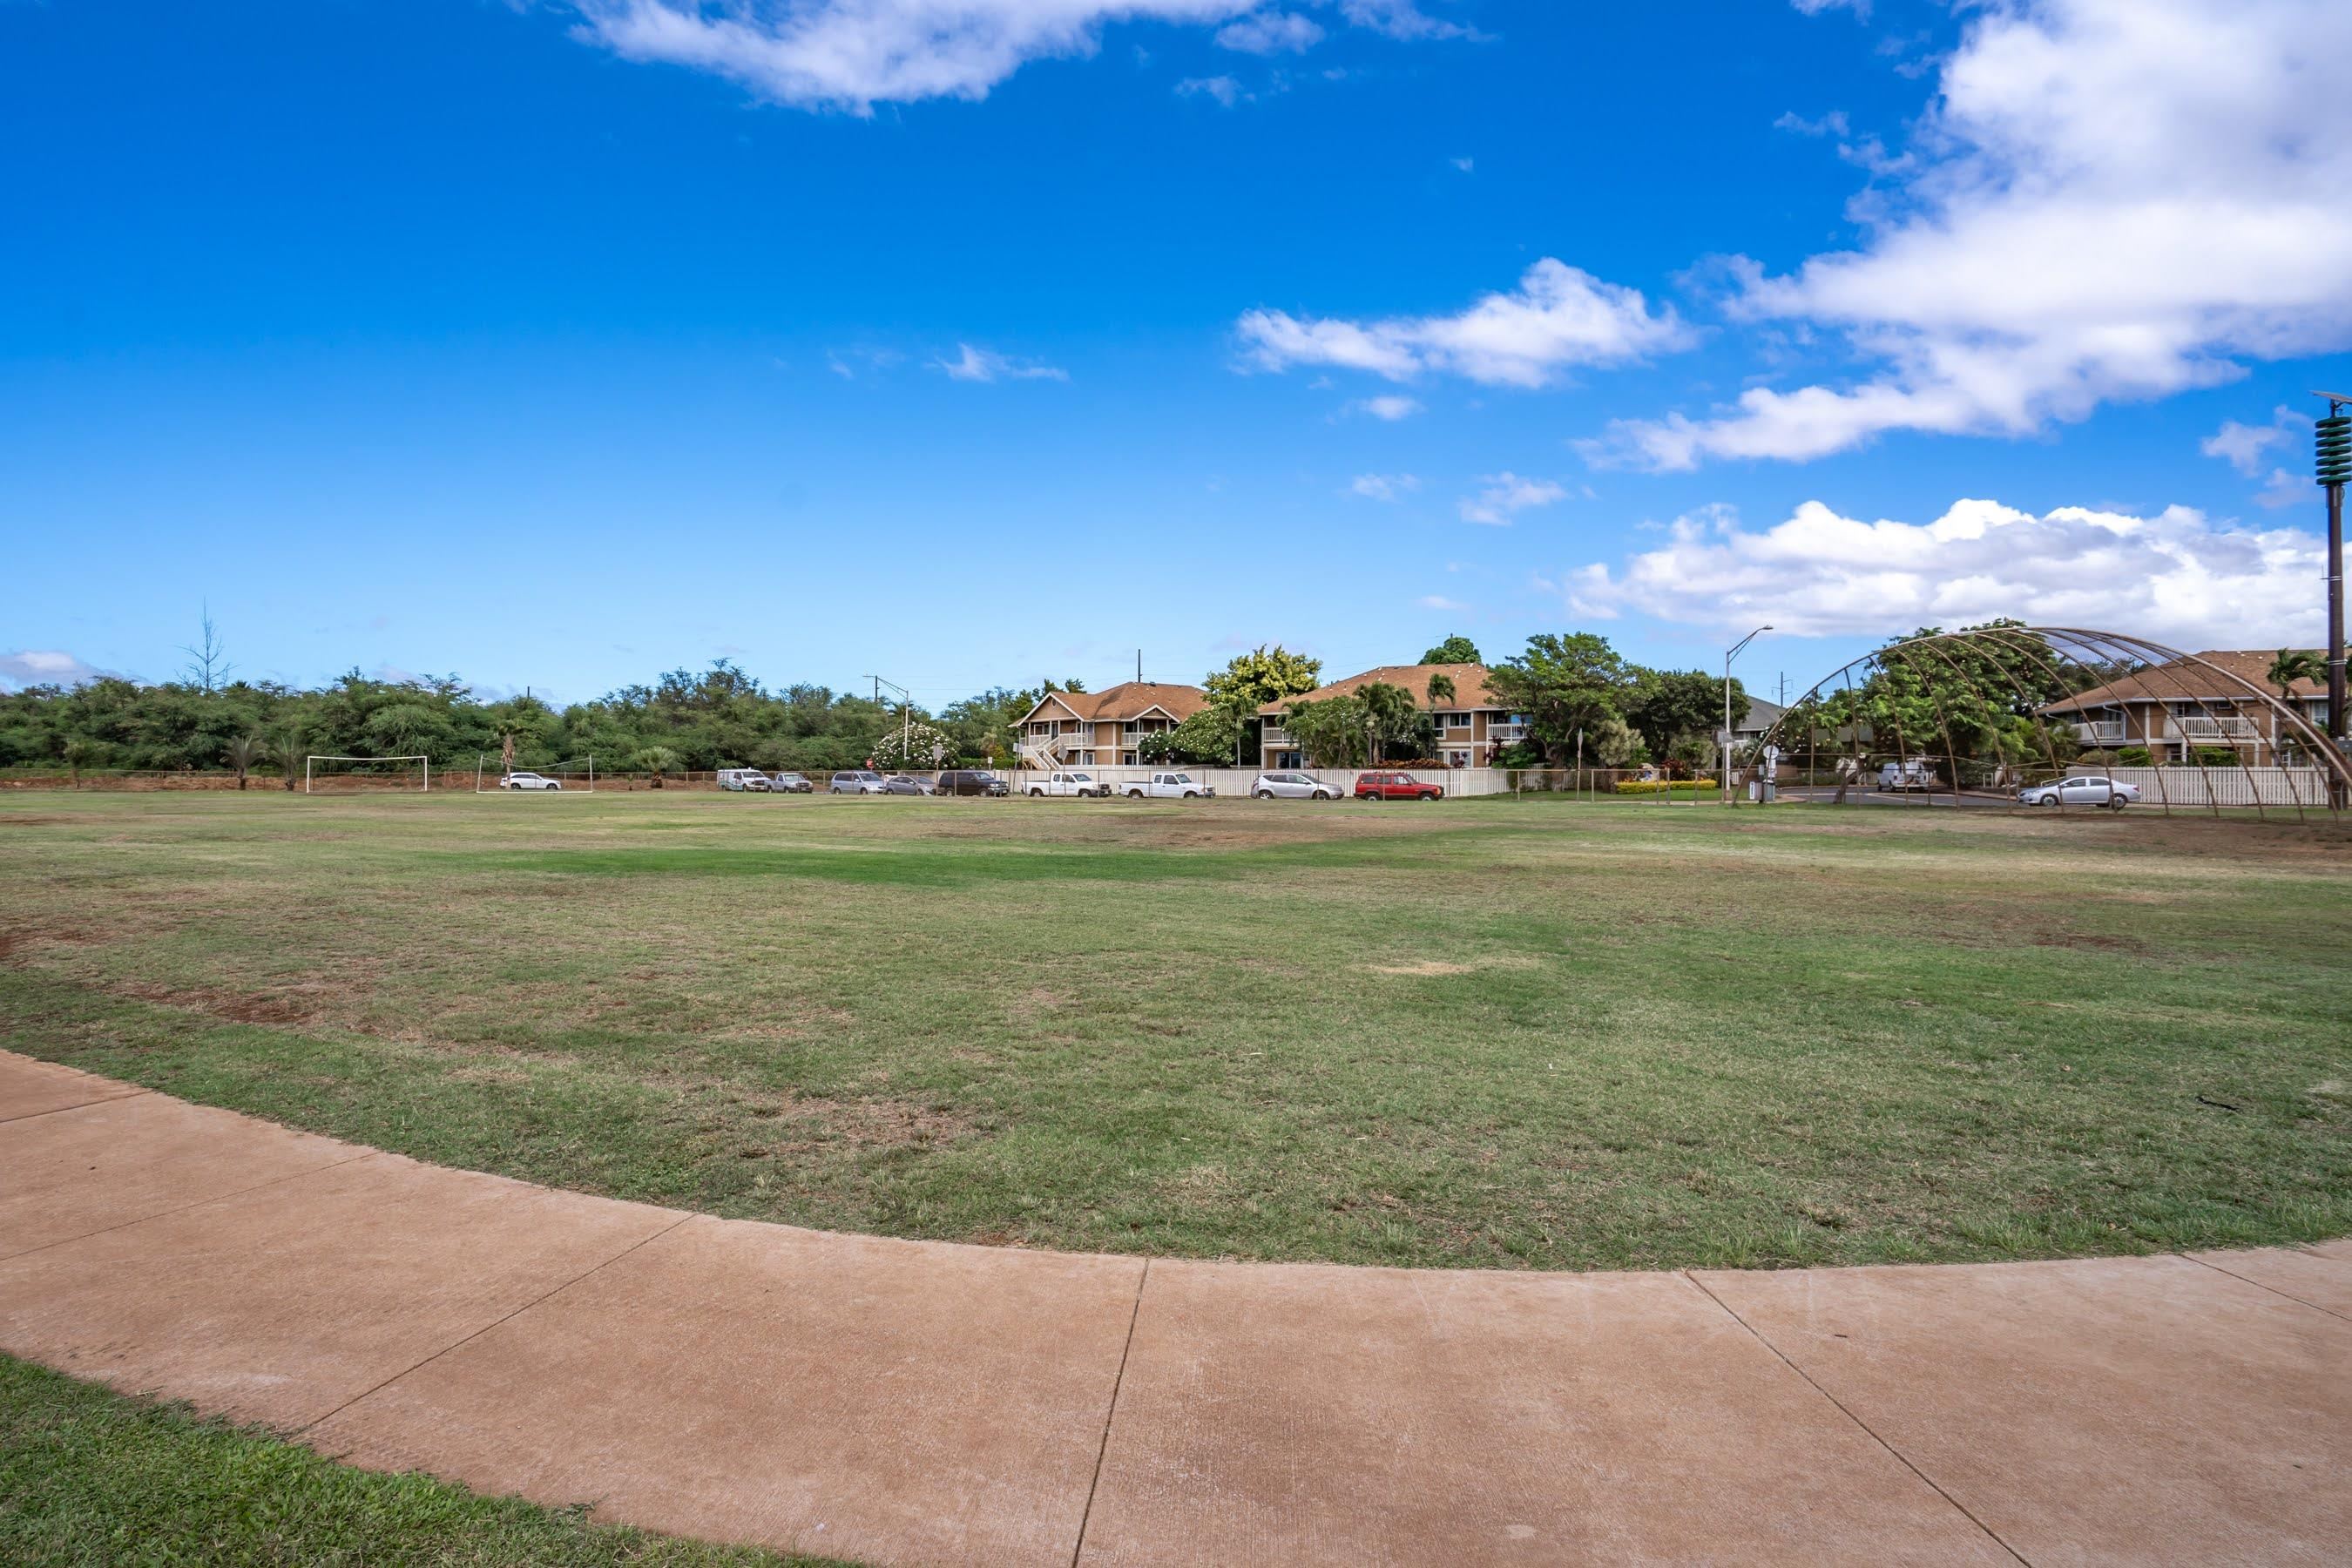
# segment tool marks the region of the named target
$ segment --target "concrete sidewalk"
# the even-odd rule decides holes
[[[894,1563],[1787,1562],[2340,1563],[2352,1542],[2352,1247],[2011,1265],[1748,1273],[1547,1275],[1147,1261],[895,1241],[715,1219],[435,1168],[0,1052],[0,1351],[275,1427],[361,1466],[415,1469],[661,1530]]]

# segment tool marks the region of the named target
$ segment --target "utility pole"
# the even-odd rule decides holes
[[[1724,700],[1724,721],[1721,752],[1717,761],[1724,804],[1732,804],[1730,775],[1730,751],[1734,740],[1730,704],[1731,665],[1738,654],[1757,637],[1774,628],[1769,625],[1757,628],[1730,647],[1725,655]]]
[[[2326,489],[2328,513],[2328,734],[2341,760],[2347,752],[2347,706],[2344,585],[2343,505],[2346,481],[2352,477],[2352,416],[2345,413],[2352,394],[2315,392],[2330,402],[2329,416],[2317,422],[2315,446],[2315,481]],[[2331,770],[2331,804],[2340,811],[2348,804],[2339,771]]]
[[[909,765],[910,759],[911,693],[905,688],[877,676],[869,676],[875,683],[876,701],[878,707],[878,693],[881,686],[887,685],[900,696],[902,710],[902,746],[899,755],[901,771],[911,772]]]

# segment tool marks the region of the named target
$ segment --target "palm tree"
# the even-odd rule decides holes
[[[296,776],[304,761],[301,738],[298,731],[289,731],[276,740],[272,747],[273,759],[280,770],[283,789],[291,793],[297,788]]]
[[[1384,745],[1412,737],[1417,710],[1410,692],[1403,688],[1381,681],[1371,681],[1352,694],[1363,707],[1370,759],[1376,764],[1381,759]]]
[[[94,750],[89,742],[75,736],[65,741],[59,750],[62,757],[68,766],[73,788],[79,790],[82,765],[91,757]]]
[[[224,758],[236,773],[239,792],[247,789],[247,776],[252,767],[267,758],[270,744],[259,734],[249,734],[226,742],[224,748]]]
[[[1426,693],[1433,727],[1437,711],[1456,700],[1457,691],[1454,681],[1445,673],[1439,671],[1431,675],[1426,685]],[[1442,741],[1442,733],[1437,737]]]
[[[2278,688],[2281,700],[2291,704],[2294,697],[2293,687],[2298,679],[2324,683],[2329,675],[2326,658],[2317,650],[2294,650],[2280,648],[2265,677]]]
[[[2280,648],[2265,676],[2278,689],[2282,702],[2292,708],[2294,700],[2294,685],[2300,680],[2326,683],[2329,673],[2326,658],[2317,650],[2294,650]],[[2284,742],[2287,738],[2278,732],[2279,727],[2273,719],[2274,742]],[[2273,748],[2284,752],[2284,743]]]
[[[677,752],[667,747],[652,746],[640,752],[636,760],[637,765],[652,775],[651,784],[654,788],[663,788],[665,773],[678,768],[680,758]]]

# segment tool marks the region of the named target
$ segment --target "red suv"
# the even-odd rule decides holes
[[[1443,786],[1419,780],[1408,773],[1393,772],[1371,772],[1359,774],[1355,782],[1354,797],[1360,800],[1412,800],[1433,801],[1440,799],[1444,794]]]

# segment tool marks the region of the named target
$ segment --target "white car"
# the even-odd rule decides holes
[[[720,769],[716,775],[718,784],[724,791],[766,793],[772,788],[770,781],[764,773],[755,768]]]
[[[2140,800],[2138,786],[2096,775],[2067,778],[2020,789],[2017,799],[2020,805],[2055,807],[2065,805],[2090,805],[2119,810]]]
[[[529,791],[551,791],[560,792],[562,786],[560,782],[531,772],[516,772],[501,777],[499,788]]]
[[[1055,771],[1044,781],[1029,785],[1028,793],[1032,797],[1051,796],[1074,797],[1108,797],[1111,793],[1109,784],[1095,780],[1088,773]]]
[[[846,770],[832,774],[827,793],[838,795],[877,795],[887,793],[887,782],[880,773],[865,770]]]
[[[1327,784],[1307,773],[1296,772],[1271,772],[1260,773],[1253,783],[1251,793],[1257,799],[1290,798],[1318,800],[1338,800],[1340,792],[1338,787]]]
[[[1922,757],[1903,762],[1888,762],[1880,768],[1876,787],[1883,791],[1936,791],[1941,787],[1932,763]]]
[[[1191,798],[1213,796],[1214,789],[1192,779],[1189,773],[1178,772],[1153,773],[1149,784],[1130,784],[1125,792],[1131,798]]]

